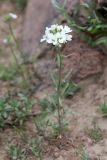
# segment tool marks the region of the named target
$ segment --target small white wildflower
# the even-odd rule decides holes
[[[9,16],[13,19],[17,19],[18,16],[17,15],[13,13],[9,13]]]
[[[65,33],[69,33],[73,31],[67,26],[64,26],[64,29]]]
[[[64,44],[67,43],[67,42],[72,40],[72,35],[68,34],[72,32],[72,30],[67,26],[66,25],[64,26],[56,24],[52,25],[50,28],[46,27],[45,34],[44,36],[43,34],[43,37],[40,42],[44,42],[45,41],[50,44],[54,44],[52,45],[57,46],[61,47],[63,43]]]
[[[3,42],[6,46],[8,44],[8,40],[5,38],[4,40],[3,38]]]

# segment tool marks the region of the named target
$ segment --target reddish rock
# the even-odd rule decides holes
[[[72,70],[72,75],[73,79],[80,80],[85,78],[102,72],[102,62],[101,64],[103,56],[97,51],[93,49],[92,49],[86,45],[79,42],[72,42],[68,45],[67,45],[65,49],[64,50],[64,51],[68,57],[69,58],[65,58],[64,63],[65,68],[64,66],[66,72],[70,70]]]

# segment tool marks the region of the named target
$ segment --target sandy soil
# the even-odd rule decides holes
[[[77,55],[82,52],[89,55],[91,51],[91,55],[97,53],[101,55],[101,61],[98,60],[98,63],[100,63],[100,68],[97,74],[94,73],[84,77],[78,77],[74,76],[74,80],[79,83],[78,84],[82,89],[72,97],[65,99],[64,104],[64,108],[67,112],[66,121],[69,122],[68,129],[65,133],[61,140],[59,139],[51,139],[45,140],[42,145],[44,146],[44,156],[43,160],[86,160],[81,157],[84,149],[89,156],[89,160],[107,160],[107,119],[102,117],[102,115],[99,109],[99,105],[107,101],[107,68],[106,59],[107,57],[95,49],[89,48],[88,49],[86,44],[77,40],[73,40],[73,53],[76,53]],[[49,73],[51,69],[56,69],[54,64],[52,63],[53,53],[52,56],[48,56],[41,58],[35,66],[38,72],[42,76],[42,80],[39,85],[40,86],[34,95],[35,98],[39,99],[45,96],[53,90],[52,84],[49,77],[51,75],[47,73]],[[19,144],[23,145],[21,141],[21,137],[18,133],[16,128],[11,128],[7,127],[3,130],[0,130],[0,160],[10,160],[8,153],[8,147],[9,143]],[[29,118],[25,125],[23,130],[27,138],[33,138],[37,136],[37,132],[34,125]],[[11,59],[11,58],[7,48],[4,52],[5,47],[2,42],[6,35],[2,32],[0,35],[0,44],[3,49],[4,53],[0,58],[0,64],[7,64]],[[2,15],[0,19],[0,28],[4,29],[5,25],[2,21],[4,15],[12,10],[14,11],[13,7],[9,3],[2,6],[2,11],[0,11],[0,15]],[[101,130],[101,137],[97,143],[92,138],[87,132],[95,127],[96,124]],[[23,16],[19,16],[18,23],[14,26],[15,32],[18,38],[20,37]],[[0,81],[0,95],[6,94],[8,87],[8,82]],[[29,155],[25,160],[36,160],[36,158]],[[35,114],[39,110],[39,106],[35,106],[34,110]],[[66,72],[71,67],[76,66],[74,65],[69,66],[65,67]],[[79,48],[81,42],[85,46],[81,49]],[[71,63],[71,58],[69,61],[65,62],[65,64]],[[71,50],[68,49],[68,53],[71,53]],[[88,50],[85,51],[84,47]],[[9,6],[7,11],[8,4]],[[74,72],[77,73],[79,72]]]

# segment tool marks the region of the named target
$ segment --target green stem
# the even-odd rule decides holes
[[[12,56],[13,56],[17,66],[18,69],[19,65],[19,64],[16,56],[13,48],[10,43],[9,45],[11,52]]]
[[[58,79],[57,92],[58,103],[57,106],[58,117],[59,131],[59,136],[61,133],[62,129],[61,116],[61,107],[60,103],[61,93],[61,89],[60,91],[61,87],[61,77],[62,79],[61,74],[62,70],[61,72],[62,68],[62,62],[60,50],[58,48],[58,53],[57,53],[59,57],[58,71]]]
[[[11,36],[12,36],[15,43],[17,49],[20,54],[21,57],[23,61],[23,64],[26,65],[26,61],[25,60],[24,55],[19,46],[17,40],[15,36],[12,28],[11,23],[7,24],[9,25],[9,29]],[[29,70],[27,67],[26,70],[27,79],[26,80],[26,76],[25,76],[23,71],[21,69],[20,65],[18,63],[17,58],[15,55],[14,51],[14,49],[12,53],[14,53],[13,55],[17,64],[18,64],[18,67],[20,68],[22,75],[24,81],[26,81],[24,82],[29,81],[29,74],[30,76]],[[12,48],[11,46],[11,50],[12,52]],[[25,65],[25,67],[26,67],[26,66]]]
[[[40,152],[39,150],[39,156],[40,160],[42,160],[41,150]]]
[[[22,70],[21,69],[20,64],[19,64],[16,56],[13,48],[10,43],[9,45],[11,52],[12,56],[13,56],[17,66],[18,72],[21,73],[23,80],[24,81],[26,81],[26,79]]]
[[[9,27],[10,33],[11,34],[16,45],[16,47],[20,54],[22,58],[24,63],[25,63],[25,61],[23,53],[20,48],[18,44],[17,40],[15,36],[12,28],[11,23],[9,23]]]

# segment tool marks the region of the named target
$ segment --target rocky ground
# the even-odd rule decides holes
[[[89,160],[107,160],[107,119],[103,117],[99,109],[99,105],[107,102],[107,65],[106,60],[107,56],[100,51],[96,48],[92,48],[85,43],[75,37],[75,33],[73,40],[64,48],[63,52],[66,57],[63,63],[63,71],[67,72],[71,70],[71,79],[75,82],[80,86],[81,90],[72,97],[67,98],[64,103],[64,107],[67,112],[66,122],[69,122],[68,128],[67,132],[61,140],[55,139],[47,140],[44,144],[44,156],[43,160],[85,160],[82,156],[84,150],[89,156]],[[34,43],[36,44],[38,40],[41,36],[41,32],[44,28],[45,24],[47,24],[48,17],[46,11],[44,15],[44,10],[49,7],[48,0],[46,6],[41,4],[43,2],[39,0],[40,4],[35,1],[31,0],[28,5],[29,9],[29,13],[24,13],[18,14],[18,18],[14,25],[14,30],[16,35],[19,40],[24,33],[24,40],[23,44],[27,51],[31,53],[35,47]],[[50,78],[50,71],[56,69],[54,64],[53,59],[55,53],[49,49],[47,52],[43,51],[42,55],[35,65],[35,69],[40,76],[42,80],[38,82],[39,86],[34,95],[35,99],[40,99],[45,96],[53,90],[52,85]],[[8,47],[3,44],[3,40],[6,35],[5,29],[5,25],[3,21],[3,17],[9,12],[15,12],[14,6],[8,2],[1,4],[0,17],[0,30],[3,32],[0,32],[0,50],[1,48],[0,62],[1,64],[8,65],[12,60]],[[17,133],[16,128],[11,128],[7,127],[3,130],[0,130],[0,160],[10,160],[10,159],[7,153],[9,142],[19,143],[21,137]],[[24,126],[25,135],[28,137],[36,137],[35,125],[33,125],[30,119]],[[0,81],[0,95],[5,94],[10,87],[7,82]],[[100,134],[98,136],[98,141],[94,140],[91,131],[89,135],[89,130],[95,129],[96,125],[100,130]],[[35,4],[38,9],[35,13],[35,16],[31,15],[31,11]],[[38,112],[39,105],[34,107],[34,113]],[[29,155],[27,159],[30,160],[35,160],[35,158]],[[53,16],[49,18],[48,24],[53,21]],[[48,14],[52,14],[53,11],[50,9]],[[41,15],[37,16],[41,9],[42,10]],[[27,20],[23,23],[25,16]],[[35,33],[37,32],[37,35],[33,33],[33,28]],[[23,25],[25,29],[23,33]],[[96,134],[99,130],[96,130],[95,137]],[[31,20],[29,23],[29,18]],[[33,44],[34,48],[32,49]],[[39,25],[44,24],[41,26]]]

